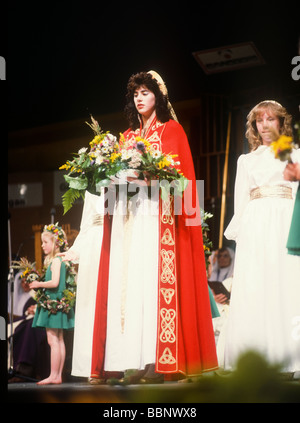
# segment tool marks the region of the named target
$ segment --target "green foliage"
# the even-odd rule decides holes
[[[71,188],[63,194],[62,199],[62,204],[64,208],[64,214],[71,208],[76,200],[81,197],[84,199],[84,196],[85,192],[75,188]]]

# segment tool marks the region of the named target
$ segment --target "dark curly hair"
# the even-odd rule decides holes
[[[134,93],[139,87],[144,86],[149,90],[155,95],[156,103],[155,105],[156,109],[156,114],[157,118],[160,122],[164,123],[171,119],[171,115],[170,110],[168,106],[168,97],[162,93],[156,80],[152,75],[146,72],[141,72],[131,76],[128,82],[127,89],[126,100],[127,104],[126,104],[124,112],[127,119],[129,123],[129,127],[134,130],[139,128],[140,124],[139,115],[134,103]]]

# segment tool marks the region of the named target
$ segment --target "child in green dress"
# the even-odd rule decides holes
[[[62,383],[62,373],[65,360],[65,347],[63,333],[63,329],[72,329],[74,326],[74,309],[72,308],[66,313],[64,308],[60,306],[60,301],[64,296],[63,292],[66,288],[66,264],[56,255],[67,249],[67,240],[64,231],[57,224],[45,226],[42,235],[42,248],[46,256],[44,262],[46,270],[45,278],[45,282],[35,281],[30,284],[30,289],[43,288],[52,305],[59,305],[50,309],[43,307],[38,307],[33,321],[32,327],[46,327],[47,340],[50,347],[51,369],[49,377],[37,383],[41,385],[50,384],[58,384]]]

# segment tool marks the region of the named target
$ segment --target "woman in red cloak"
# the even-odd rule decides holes
[[[176,197],[175,201],[182,202],[180,207],[174,211],[174,196],[168,202],[141,196],[139,200],[152,212],[139,212],[144,208],[139,206],[136,211],[123,216],[118,215],[118,200],[112,216],[105,215],[103,242],[100,261],[95,314],[92,359],[91,379],[105,379],[113,372],[125,372],[129,369],[136,369],[135,377],[130,381],[161,382],[166,375],[177,378],[196,375],[218,368],[217,362],[204,255],[200,213],[193,162],[186,134],[178,122],[169,101],[165,85],[159,75],[151,71],[132,75],[128,84],[126,111],[130,127],[123,135],[128,139],[140,136],[151,143],[151,147],[167,154],[177,154],[181,172],[189,181],[183,199]],[[158,213],[153,213],[153,200],[158,203]],[[127,182],[133,182],[134,178],[128,178]]]

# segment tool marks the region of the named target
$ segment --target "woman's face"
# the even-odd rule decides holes
[[[155,109],[155,105],[156,99],[154,93],[147,88],[147,87],[142,85],[139,88],[135,90],[134,95],[134,100],[135,106],[137,110],[143,117],[148,118],[150,117]]]
[[[256,121],[256,126],[259,134],[262,140],[262,144],[265,145],[271,145],[269,144],[274,141],[272,136],[273,134],[270,128],[274,129],[275,131],[279,133],[280,129],[280,122],[278,117],[276,116],[270,111],[264,110],[266,111],[263,111],[257,116]]]
[[[229,252],[227,249],[223,251],[219,251],[217,254],[218,265],[220,268],[224,268],[230,266],[231,261],[231,257]]]

